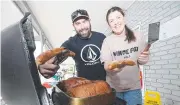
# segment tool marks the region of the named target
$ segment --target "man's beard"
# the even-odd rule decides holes
[[[82,30],[78,31],[80,32],[76,31],[76,32],[78,36],[82,39],[88,39],[90,37],[91,33],[91,26],[90,28],[86,28]],[[84,30],[88,31],[85,33],[83,33]]]

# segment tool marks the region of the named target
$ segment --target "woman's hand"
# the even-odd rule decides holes
[[[150,55],[149,51],[143,51],[138,58],[138,63],[142,65],[147,63],[149,59],[149,53]]]
[[[125,65],[124,61],[115,61],[111,62],[108,66],[109,71],[110,70],[113,70],[117,68],[121,69],[121,68],[125,67]]]

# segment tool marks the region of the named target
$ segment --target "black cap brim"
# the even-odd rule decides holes
[[[72,21],[73,23],[78,20],[81,19],[89,19],[89,17],[85,15],[80,15],[82,16],[79,16],[73,19]]]

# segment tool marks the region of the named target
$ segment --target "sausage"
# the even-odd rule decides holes
[[[136,65],[135,64],[135,62],[131,60],[128,59],[123,61],[125,65],[132,66]]]
[[[48,60],[61,53],[66,50],[69,50],[63,47],[59,47],[61,48],[55,48],[51,50],[49,50],[40,54],[36,59],[36,64],[39,65],[43,64],[48,61]],[[75,56],[75,53],[71,51],[68,51],[70,52],[65,55],[66,56],[73,56],[71,57]]]
[[[110,64],[108,65],[108,69],[111,70],[116,69],[114,68],[119,68],[119,66],[123,65],[134,66],[135,64],[135,62],[131,60],[122,60],[124,61],[120,60],[122,61],[114,61]]]

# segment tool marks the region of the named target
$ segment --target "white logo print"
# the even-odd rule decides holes
[[[88,48],[87,57],[88,59],[94,61],[96,59],[97,55],[91,48],[91,47]]]
[[[81,59],[85,62],[91,62],[91,63],[95,62],[100,59],[100,50],[96,45],[92,44],[87,44],[89,45],[84,46],[81,51]]]

